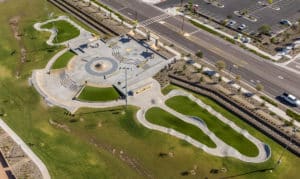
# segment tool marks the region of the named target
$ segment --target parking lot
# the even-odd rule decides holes
[[[236,22],[232,27],[236,29],[242,24],[246,24],[246,28],[244,30],[245,33],[256,33],[259,27],[265,24],[270,25],[274,33],[277,33],[286,28],[286,26],[280,25],[279,20],[286,19],[293,23],[300,19],[300,0],[273,0],[273,3],[271,5],[267,3],[267,0],[218,0],[219,4],[223,6],[222,8],[212,4],[209,4],[203,0],[194,0],[193,3],[198,5],[197,10],[198,12],[215,20],[220,22],[225,19],[229,17]],[[180,6],[181,0],[167,0],[155,5],[163,9],[178,6]],[[248,18],[238,16],[237,12],[242,12],[248,15],[252,20]],[[189,0],[183,0],[184,5],[189,2]]]

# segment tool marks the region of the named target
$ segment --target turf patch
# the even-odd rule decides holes
[[[208,146],[208,147],[215,148],[216,146],[214,142],[205,134],[197,127],[191,124],[187,123],[176,117],[158,107],[154,107],[149,109],[146,113],[146,119],[150,122],[154,124],[155,124],[169,128],[171,128],[177,131],[189,136],[198,141]]]
[[[85,86],[84,88],[78,97],[79,100],[86,101],[103,101],[101,102],[108,101],[117,100],[119,97],[119,93],[112,87],[105,88],[101,88],[89,86]]]
[[[241,153],[248,156],[257,156],[258,154],[258,150],[256,146],[242,135],[233,130],[231,127],[221,121],[216,117],[211,114],[205,109],[201,108],[199,105],[192,101],[187,97],[183,96],[178,96],[171,98],[166,101],[166,105],[175,110],[183,114],[191,116],[195,116],[200,118],[205,121],[206,124],[209,129],[217,136],[226,143],[231,146],[237,150]]]
[[[69,62],[75,55],[73,52],[69,51],[66,52],[56,60],[52,67],[52,69],[58,69],[65,68]]]
[[[68,22],[63,20],[59,20],[59,21],[50,22],[42,26],[42,28],[49,29],[53,29],[53,28],[57,29],[58,34],[57,34],[56,38],[54,38],[53,42],[56,43],[61,43],[72,39],[80,35],[80,33],[79,29],[78,29]]]

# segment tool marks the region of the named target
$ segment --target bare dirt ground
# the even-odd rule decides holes
[[[19,24],[21,17],[19,16],[14,16],[16,17],[12,17],[9,21],[9,24],[11,28],[15,38],[19,43],[20,51],[21,55],[20,60],[20,64],[18,66],[16,70],[16,76],[18,77],[20,74],[21,69],[22,65],[22,64],[26,62],[26,50],[23,44],[22,43],[21,33],[20,35],[19,31]]]
[[[0,178],[3,179],[7,179],[7,174],[6,176],[4,168],[0,165]],[[0,1],[1,3],[1,0]]]

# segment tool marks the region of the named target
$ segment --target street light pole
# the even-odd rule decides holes
[[[128,101],[127,97],[128,93],[127,89],[128,91],[127,86],[127,68],[125,68],[125,103],[126,103],[125,107],[127,110]]]
[[[181,29],[182,33],[184,33],[184,29],[185,17],[185,13],[183,12],[182,18],[182,22]]]
[[[275,164],[273,168],[275,170],[280,163],[281,163],[281,158],[282,160],[283,155],[288,148],[288,144],[287,143],[286,147],[285,147],[280,155],[280,156]],[[293,133],[290,138],[290,141],[289,141],[291,144],[292,139],[295,134],[296,130],[295,126],[292,132],[293,132]]]

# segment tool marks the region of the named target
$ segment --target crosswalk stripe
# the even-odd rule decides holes
[[[172,17],[168,14],[161,14],[163,15],[156,16],[141,22],[140,24],[139,22],[139,26],[143,26],[144,27],[154,23],[160,21],[164,20],[170,17]]]

